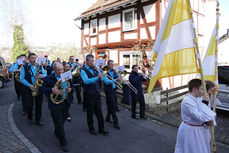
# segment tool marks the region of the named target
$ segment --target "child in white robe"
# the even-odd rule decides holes
[[[203,96],[203,88],[201,84],[201,80],[197,79],[192,79],[188,84],[189,91],[190,93],[186,95],[181,104],[181,114],[183,122],[181,124],[178,130],[177,139],[175,150],[175,153],[210,153],[210,141],[211,137],[210,133],[209,126],[213,126],[213,122],[215,118],[216,114],[215,112],[211,111],[211,110],[208,106],[201,102],[198,98],[199,97]],[[202,98],[206,101],[210,100],[205,96]]]

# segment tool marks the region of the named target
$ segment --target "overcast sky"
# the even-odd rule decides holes
[[[12,47],[13,41],[13,32],[12,25],[16,18],[19,23],[23,23],[24,26],[25,38],[26,43],[32,46],[38,46],[57,45],[55,44],[64,45],[73,45],[80,48],[80,31],[74,24],[73,19],[77,17],[80,13],[84,11],[98,0],[0,0],[0,46],[5,46]],[[220,34],[226,33],[226,29],[229,28],[229,0],[220,0],[221,5],[220,6],[221,17],[220,20]]]

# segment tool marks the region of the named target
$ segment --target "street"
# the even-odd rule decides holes
[[[82,105],[78,105],[74,98],[74,104],[71,105],[70,112],[72,118],[72,122],[65,122],[65,129],[67,141],[72,153],[144,153],[173,153],[176,141],[177,128],[168,126],[154,120],[136,120],[132,119],[129,111],[121,107],[121,112],[117,113],[121,128],[120,130],[115,129],[112,124],[105,122],[105,127],[109,132],[109,136],[96,135],[98,136],[91,135],[88,131],[86,119],[86,113],[82,111]],[[62,153],[57,139],[53,135],[53,125],[47,105],[46,97],[44,97],[43,104],[42,121],[44,124],[43,128],[34,124],[31,126],[27,125],[27,116],[21,116],[21,112],[22,108],[21,101],[16,101],[16,95],[14,91],[13,81],[6,82],[6,86],[0,90],[0,109],[1,109],[15,102],[13,110],[13,117],[18,128],[42,153]],[[228,146],[217,143],[217,152],[224,153],[228,152],[229,147]],[[30,152],[28,148],[24,147],[20,140],[15,138],[14,142],[18,141],[18,147],[23,148],[20,150],[10,152]],[[102,97],[103,113],[104,117],[106,114],[106,107],[104,99]],[[2,150],[3,139],[0,139],[0,152],[8,152]],[[95,126],[97,131],[97,121],[94,116]],[[1,116],[8,115],[1,111]],[[2,137],[3,133],[1,131],[0,136]]]

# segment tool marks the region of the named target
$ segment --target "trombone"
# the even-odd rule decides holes
[[[105,76],[106,78],[113,81],[112,83],[118,88],[120,89],[118,90],[122,90],[122,85],[118,82],[108,75],[106,73],[108,73],[109,69],[109,67],[107,66],[105,66],[101,68],[103,74],[104,72],[105,74]]]
[[[138,93],[138,90],[129,82],[127,82],[126,80],[123,82],[126,82],[127,86],[136,94]],[[125,70],[121,72],[120,73],[120,74],[122,77],[123,78],[125,77],[127,73],[127,71]],[[122,81],[123,80],[125,79],[122,79]]]

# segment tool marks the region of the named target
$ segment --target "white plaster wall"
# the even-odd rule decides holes
[[[105,18],[103,18],[99,20],[99,29],[100,31],[105,30],[106,30]]]
[[[219,44],[218,49],[219,47],[218,56],[218,61],[219,59],[218,63],[223,64],[229,64],[229,58],[228,60],[229,55],[229,51],[228,53],[229,47],[229,37],[228,39]]]
[[[110,59],[114,61],[114,63],[118,63],[118,50],[109,50],[110,58]]]
[[[124,39],[137,39],[137,33],[130,33],[128,34],[124,34]]]
[[[108,42],[120,42],[120,31],[112,31],[114,32],[109,32],[108,35]]]
[[[108,27],[109,29],[112,28],[120,27],[120,14],[116,14],[118,15],[113,15],[108,17]]]
[[[106,33],[102,34],[99,34],[99,44],[105,44],[106,42]]]
[[[153,4],[143,7],[144,9],[145,14],[147,22],[151,22],[156,21],[156,16],[155,11],[156,13],[155,8],[155,4]]]
[[[97,45],[97,39],[98,38],[95,37],[91,38],[91,45]]]
[[[88,35],[89,33],[89,23],[85,24],[84,25],[84,35]]]
[[[141,28],[140,31],[140,39],[147,39],[148,38],[147,35],[145,28]]]

